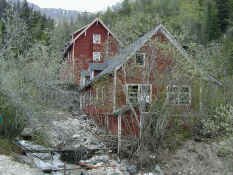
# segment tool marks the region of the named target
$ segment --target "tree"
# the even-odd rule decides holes
[[[218,22],[221,32],[226,32],[228,26],[230,21],[230,14],[232,9],[233,11],[232,2],[231,4],[230,0],[223,0],[225,1],[220,0],[216,0],[216,4],[218,12],[217,14],[218,20]]]
[[[221,33],[220,34],[218,19],[218,13],[215,2],[211,1],[212,0],[207,0],[204,5],[205,5],[204,12],[204,30],[203,32],[204,36],[203,40],[202,40],[204,44],[205,44],[210,41],[218,39]]]

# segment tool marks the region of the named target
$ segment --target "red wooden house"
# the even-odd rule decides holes
[[[81,109],[109,131],[113,134],[118,134],[118,136],[133,136],[138,137],[142,128],[144,119],[150,112],[151,104],[159,98],[161,93],[165,93],[167,105],[179,110],[188,112],[199,111],[200,105],[201,91],[198,83],[188,71],[186,75],[180,72],[181,76],[176,75],[172,70],[182,66],[177,66],[176,62],[185,63],[183,62],[191,63],[189,69],[195,69],[195,65],[183,48],[169,32],[164,26],[160,25],[153,30],[147,33],[142,37],[128,47],[124,49],[117,55],[107,61],[97,65],[90,65],[89,71],[99,68],[101,72],[83,85],[81,90],[80,103]],[[167,80],[169,81],[163,81],[168,73],[173,77]],[[176,51],[178,56],[176,59],[172,51]],[[214,78],[206,77],[214,81]],[[166,47],[162,47],[164,43]]]
[[[71,74],[75,84],[79,85],[84,80],[81,80],[81,74],[84,75],[86,80],[89,80],[92,75],[86,74],[89,65],[95,63],[100,64],[104,62],[106,58],[114,56],[119,50],[121,43],[117,38],[103,22],[98,18],[97,18],[89,24],[83,27],[72,34],[72,38],[70,42],[66,48],[64,54],[65,59],[69,66],[62,72],[62,78],[67,80],[67,76]],[[100,71],[96,69],[95,75],[99,73]]]

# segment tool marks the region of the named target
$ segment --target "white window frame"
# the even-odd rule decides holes
[[[145,65],[146,57],[146,53],[142,52],[136,52],[135,57],[135,64],[138,66],[144,67]],[[138,64],[137,61],[137,56],[138,54],[143,55],[143,64]]]
[[[152,100],[152,84],[127,84],[125,85],[126,89],[126,92],[127,104],[129,100],[129,96],[128,92],[129,86],[138,86],[137,95],[137,102],[139,105],[140,101],[141,95],[140,97],[141,92],[141,88],[144,86],[149,86],[150,88],[149,100],[148,103],[151,104]]]
[[[101,44],[101,34],[94,33],[93,36],[93,44]]]
[[[101,52],[93,52],[93,60],[94,62],[98,62],[101,61]]]
[[[169,105],[178,105],[183,106],[181,105],[186,106],[191,105],[192,97],[191,86],[187,85],[168,85],[167,88],[166,96],[167,96],[166,98]],[[181,103],[181,97],[182,93],[188,95],[189,101],[188,103]],[[170,95],[174,95],[177,96],[177,103],[170,103],[172,102],[168,99],[170,99]],[[168,90],[172,87],[173,88],[177,88],[177,92],[171,92]],[[182,87],[183,88],[187,88],[190,90],[187,92],[181,92]]]

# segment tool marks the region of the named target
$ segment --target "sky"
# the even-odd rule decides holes
[[[108,6],[110,6],[114,5],[119,2],[121,2],[124,0],[28,0],[28,2],[31,2],[41,7],[42,8],[60,8],[70,10],[76,10],[81,11],[94,12],[101,11],[107,9]]]

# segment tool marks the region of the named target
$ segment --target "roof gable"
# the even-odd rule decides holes
[[[113,34],[109,28],[105,25],[101,19],[97,18],[89,24],[87,25],[75,32],[76,33],[80,32],[76,37],[72,39],[72,43],[73,43],[81,36],[91,27],[96,23],[100,23],[108,32],[108,33],[112,35],[113,38],[117,40],[117,41],[120,45],[121,46],[123,45],[119,39],[114,35],[116,34]]]

